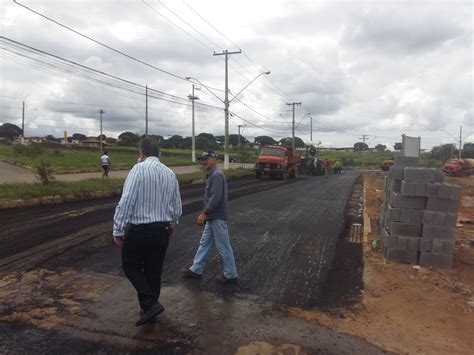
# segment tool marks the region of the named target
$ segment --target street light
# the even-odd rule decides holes
[[[224,170],[228,170],[229,166],[229,153],[228,155],[229,147],[229,106],[232,101],[236,98],[249,86],[258,78],[263,75],[268,75],[272,72],[268,71],[267,72],[263,72],[259,74],[254,78],[245,86],[230,100],[228,98],[229,89],[228,88],[227,71],[226,76],[225,85],[226,83],[225,92],[225,99],[223,100],[216,95],[216,94],[200,81],[198,79],[191,77],[184,78],[189,81],[194,80],[196,81],[205,88],[220,101],[224,103],[225,119],[225,132],[224,155]]]

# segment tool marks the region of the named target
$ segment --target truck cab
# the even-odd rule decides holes
[[[259,179],[264,175],[271,177],[277,177],[283,179],[287,179],[288,177],[295,178],[297,177],[299,173],[300,157],[296,156],[292,147],[286,146],[266,145],[262,150],[256,162],[255,167],[256,178]]]
[[[442,170],[448,175],[457,176],[471,176],[474,172],[474,159],[470,159],[466,158],[462,159],[456,158],[450,158],[445,163]]]

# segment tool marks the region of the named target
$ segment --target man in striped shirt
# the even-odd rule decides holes
[[[141,317],[135,324],[139,326],[153,319],[165,309],[158,301],[161,288],[161,278],[163,263],[169,243],[169,239],[174,233],[173,226],[178,223],[178,218],[183,214],[178,182],[174,172],[160,162],[158,142],[150,138],[145,138],[140,144],[140,162],[131,169],[124,184],[122,196],[115,210],[113,230],[113,239],[116,244],[122,247],[122,267],[125,274],[136,290],[141,310]]]

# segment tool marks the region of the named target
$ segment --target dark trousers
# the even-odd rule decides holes
[[[130,225],[126,233],[124,243],[122,250],[122,267],[125,274],[136,290],[140,306],[142,310],[146,311],[154,305],[159,299],[161,288],[161,279],[163,264],[169,242],[169,236],[170,228],[166,225],[162,223],[150,223],[152,224],[134,225]]]

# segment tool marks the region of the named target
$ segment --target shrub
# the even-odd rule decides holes
[[[40,155],[44,152],[44,148],[40,145],[38,144],[24,145],[20,144],[17,144],[13,145],[13,150],[15,155],[22,155],[34,158],[35,157]]]
[[[53,170],[50,165],[51,164],[45,163],[42,159],[39,164],[36,168],[36,170],[37,174],[35,175],[42,183],[46,185],[47,184],[52,180],[54,180],[53,171]]]

